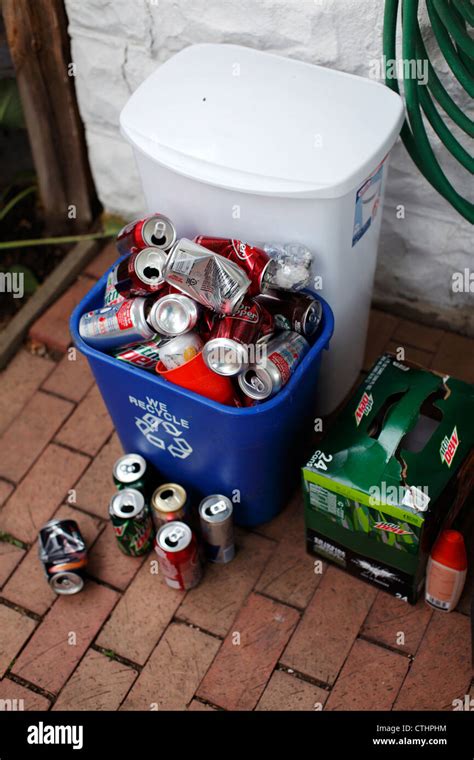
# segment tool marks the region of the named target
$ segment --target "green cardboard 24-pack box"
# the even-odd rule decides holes
[[[415,603],[423,586],[427,558],[439,531],[450,525],[474,489],[474,386],[423,369],[386,354],[380,358],[339,415],[303,470],[307,550],[342,567],[347,571],[410,603]]]

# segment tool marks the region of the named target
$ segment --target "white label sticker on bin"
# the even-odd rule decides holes
[[[359,240],[364,236],[374,222],[380,207],[381,201],[382,184],[385,160],[385,158],[357,191],[356,196],[354,225],[353,229],[352,246],[354,247]]]
[[[186,459],[192,454],[193,449],[185,437],[185,431],[190,429],[190,423],[178,415],[173,414],[165,403],[148,397],[144,400],[129,396],[129,404],[144,412],[141,416],[135,416],[135,423],[137,427],[149,443],[157,448],[169,452],[174,458]]]

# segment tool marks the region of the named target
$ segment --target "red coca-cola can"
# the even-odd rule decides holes
[[[262,305],[251,299],[245,299],[235,314],[215,319],[209,335],[209,339],[203,350],[203,358],[208,367],[218,374],[228,376],[237,375],[243,371],[253,362],[258,361],[258,343],[269,339],[274,330],[274,319]]]
[[[267,269],[271,263],[271,259],[267,253],[262,249],[239,240],[201,236],[195,237],[195,242],[207,249],[224,257],[238,265],[244,270],[251,281],[251,284],[247,292],[247,296],[251,297],[257,295],[265,290],[265,274]]]
[[[139,296],[146,296],[163,290],[165,285],[164,272],[166,261],[166,255],[164,251],[153,247],[147,247],[142,250],[134,252],[120,262],[114,271],[115,287],[117,292],[127,298]]]
[[[176,241],[176,230],[173,224],[169,218],[162,214],[157,213],[143,219],[135,220],[124,227],[119,233],[116,240],[116,244],[120,254],[132,253],[151,246],[168,251]]]
[[[158,561],[160,572],[168,586],[175,589],[186,590],[193,588],[198,584],[202,576],[202,568],[196,539],[191,529],[186,523],[178,521],[171,521],[162,526],[155,537],[155,550],[158,556]]]

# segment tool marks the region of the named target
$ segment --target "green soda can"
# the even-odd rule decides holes
[[[104,295],[104,306],[109,306],[124,301],[125,297],[118,292],[116,288],[117,278],[117,271],[118,267],[116,265],[109,273],[107,278],[105,290]]]
[[[147,501],[154,487],[151,470],[145,459],[141,455],[134,453],[124,455],[117,460],[113,467],[113,480],[118,490],[128,489],[132,489],[140,491]]]
[[[140,556],[151,550],[154,537],[154,529],[151,515],[142,493],[134,489],[124,489],[119,491],[112,497],[109,508],[109,512],[117,541],[123,553],[129,556]]]

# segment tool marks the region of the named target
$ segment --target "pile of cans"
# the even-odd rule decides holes
[[[140,454],[130,453],[119,458],[113,466],[113,479],[117,490],[109,503],[109,514],[118,545],[126,556],[140,557],[155,549],[160,574],[169,587],[185,591],[196,586],[201,579],[205,561],[227,565],[235,556],[232,501],[224,495],[218,494],[206,496],[195,510],[185,489],[177,483],[162,483],[156,487],[160,475]],[[49,521],[41,530],[39,536],[39,553],[49,585],[57,594],[75,594],[83,588],[87,563],[87,548],[77,523],[69,519]]]
[[[117,249],[123,257],[109,273],[103,307],[82,315],[79,327],[80,335],[88,344],[113,355],[120,361],[136,366],[223,403],[238,406],[252,405],[275,395],[286,383],[317,334],[322,319],[322,306],[318,299],[300,291],[309,284],[312,255],[301,245],[252,245],[236,240],[198,236],[194,240],[178,239],[174,225],[168,218],[158,213],[126,226],[117,236]],[[223,378],[221,385],[212,381],[211,375]],[[188,372],[177,371],[186,364]]]
[[[206,559],[216,563],[224,564],[232,560],[235,554],[232,516],[233,510],[231,500],[220,494],[208,496],[201,501],[196,513],[192,508],[191,501],[185,489],[177,483],[163,483],[156,487],[157,474],[140,454],[127,454],[118,459],[113,468],[113,479],[118,490],[110,501],[109,512],[117,541],[122,551],[129,556],[140,556],[150,551],[154,545],[161,576],[169,587],[186,591],[198,584],[202,575],[203,564]]]

